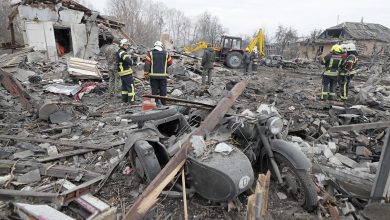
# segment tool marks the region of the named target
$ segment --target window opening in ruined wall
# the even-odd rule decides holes
[[[72,51],[72,43],[71,30],[70,28],[62,27],[54,27],[54,32],[56,44],[57,51],[59,56],[63,56],[63,55]]]

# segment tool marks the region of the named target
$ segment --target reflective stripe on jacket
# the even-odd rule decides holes
[[[120,76],[122,76],[129,75],[133,73],[133,71],[131,68],[131,67],[133,64],[132,60],[131,60],[129,55],[127,53],[125,49],[121,48],[118,51],[117,55],[118,61],[118,71]]]
[[[172,63],[172,59],[170,55],[165,51],[160,51],[154,50],[150,52],[149,52],[146,58],[146,62],[145,69],[146,72],[149,72],[149,77],[152,78],[165,78],[168,76],[167,69]]]
[[[326,55],[322,60],[321,62],[326,68],[324,75],[333,76],[338,76],[340,71],[340,67],[344,64],[344,60],[345,61],[342,53],[333,53]]]

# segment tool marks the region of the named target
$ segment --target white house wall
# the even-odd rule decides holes
[[[20,23],[23,33],[23,38],[25,45],[34,46],[35,50],[40,51],[46,51],[47,57],[52,61],[58,60],[53,24],[54,25],[65,27],[69,27],[71,30],[73,56],[85,59],[92,59],[100,52],[98,37],[99,33],[99,29],[96,23],[92,22],[87,25],[81,22],[84,16],[84,12],[68,9],[63,9],[59,11],[58,10],[61,4],[57,4],[55,10],[48,8],[39,8],[23,5],[18,6],[19,15],[18,15],[17,19]]]
[[[65,25],[78,24],[80,24],[82,19],[84,15],[84,12],[68,9],[66,10],[62,10],[59,12],[60,18],[60,22]]]
[[[87,39],[88,37],[87,44],[87,48],[84,57],[82,57],[80,58],[87,59],[91,59],[91,58],[96,56],[100,52],[99,45],[99,38],[98,40],[99,34],[99,29],[96,23],[94,23],[90,22],[92,23],[87,23],[86,27],[87,33]]]
[[[34,21],[32,20],[47,21],[58,21],[58,14],[56,10],[53,10],[49,8],[38,8],[29,6],[21,5],[19,7],[18,5],[19,17],[23,20],[27,20]]]
[[[56,44],[54,35],[53,22],[48,21],[44,22],[43,22],[26,21],[25,23],[27,44],[30,46],[33,46],[35,51],[46,51],[47,58],[51,61],[56,61],[57,59],[57,55]]]
[[[75,57],[83,58],[85,54],[85,52],[87,41],[87,37],[85,24],[72,24],[71,27],[71,35],[72,39],[73,53]]]
[[[25,22],[26,34],[26,38],[27,42],[26,42],[29,46],[33,46],[35,51],[46,51],[47,49],[46,42],[45,38],[44,27],[42,22],[38,22],[28,21],[30,22]]]
[[[45,37],[47,49],[47,55],[50,61],[57,61],[58,57],[57,55],[57,51],[55,37],[54,33],[53,22],[49,22],[42,22],[44,23],[44,27]]]

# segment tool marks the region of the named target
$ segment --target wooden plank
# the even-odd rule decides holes
[[[19,214],[23,216],[27,214],[27,215],[31,216],[35,219],[43,220],[60,220],[58,219],[65,220],[74,220],[74,218],[72,218],[53,208],[47,205],[34,205],[22,203],[15,203],[16,209]]]
[[[139,196],[133,205],[126,214],[124,218],[128,220],[142,219],[147,212],[157,201],[159,195],[162,191],[180,170],[186,160],[187,152],[192,146],[190,139],[193,135],[205,136],[209,132],[211,132],[224,116],[234,103],[237,98],[244,90],[246,86],[246,81],[241,81],[234,86],[227,96],[221,99],[215,108],[208,116],[202,124],[189,135],[186,135],[179,143],[183,143],[180,149],[170,160],[160,172],[148,186],[140,197]]]
[[[329,205],[328,210],[332,219],[333,220],[340,220],[340,216],[338,211],[336,207],[334,206],[330,206]]]
[[[256,182],[255,194],[249,196],[248,198],[247,209],[247,215],[246,219],[249,220],[262,220],[267,218],[268,214],[268,210],[269,186],[271,174],[269,170],[266,175],[262,174],[260,174]]]
[[[120,141],[96,145],[88,143],[83,143],[66,141],[62,141],[45,139],[35,138],[25,137],[21,137],[10,135],[0,135],[0,140],[14,140],[31,142],[42,143],[49,143],[58,146],[68,146],[80,148],[85,148],[103,150],[107,150],[114,146],[121,145],[125,143],[125,141]]]
[[[319,137],[313,142],[317,142],[320,139],[327,133],[335,132],[352,131],[356,131],[370,129],[386,128],[390,127],[390,121],[380,121],[382,122],[365,123],[359,124],[345,125],[332,127],[326,131]]]
[[[79,149],[77,150],[69,151],[61,153],[57,155],[49,156],[42,158],[38,158],[37,161],[43,163],[43,162],[47,162],[60,159],[63,158],[78,155],[83,154],[97,150],[98,149]]]
[[[97,209],[101,212],[103,212],[109,209],[110,207],[110,206],[96,197],[89,193],[88,194],[82,195],[80,198]],[[76,185],[64,179],[61,181],[63,187],[68,190],[72,189],[76,187]]]
[[[81,175],[81,180],[88,181],[101,175],[91,171],[85,170],[78,168],[74,168],[66,166],[57,165],[53,166],[49,164],[45,164],[30,162],[25,162],[19,161],[19,162],[7,160],[0,160],[0,168],[5,169],[7,174],[13,166],[15,169],[14,173],[26,173],[34,169],[39,168],[41,175],[54,177],[61,178],[66,178],[74,180],[75,179],[80,179]]]
[[[377,198],[382,197],[388,197],[390,192],[390,129],[388,129],[386,136],[386,140],[383,147],[382,147],[378,170],[376,176],[371,192],[371,197]],[[380,202],[380,200],[378,199],[371,199],[370,202]]]

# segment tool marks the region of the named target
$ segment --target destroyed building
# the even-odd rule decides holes
[[[334,44],[348,41],[354,43],[357,47],[358,52],[361,57],[368,57],[373,55],[385,53],[388,49],[390,41],[390,29],[380,24],[357,22],[345,22],[333,27],[328,28],[323,32],[320,35],[317,39],[313,40],[300,41],[299,52],[300,56],[305,58],[314,59],[319,55],[323,53],[328,53]]]
[[[125,25],[106,16],[103,16],[72,0],[57,0],[45,1],[35,0],[33,1],[22,1],[14,5],[10,17],[11,36],[14,43],[15,39],[14,26],[18,25],[24,40],[18,44],[28,47],[33,47],[35,51],[40,51],[52,62],[58,61],[59,57],[69,53],[73,56],[84,59],[91,59],[99,53],[99,46],[103,45],[106,38],[105,34],[107,29],[121,29]]]
[[[109,17],[99,15],[74,1],[34,1],[30,0],[14,5],[15,21],[29,27],[22,48],[5,51],[0,57],[0,219],[87,219],[91,220],[146,219],[188,219],[255,219],[256,214],[262,219],[352,219],[386,219],[389,212],[390,160],[390,74],[379,64],[358,67],[348,101],[321,102],[316,99],[321,83],[321,69],[296,64],[291,69],[292,62],[283,60],[280,55],[272,56],[275,62],[262,66],[248,74],[214,63],[215,74],[209,87],[203,87],[199,59],[171,49],[173,64],[169,67],[167,94],[168,109],[149,109],[153,97],[148,80],[144,79],[143,71],[134,67],[136,78],[137,105],[123,105],[118,98],[107,93],[108,83],[98,74],[105,69],[105,57],[94,55],[106,42],[108,35],[125,35],[121,30],[122,24]],[[140,60],[149,48],[134,44],[128,53]],[[271,164],[264,155],[274,153],[281,175],[267,165]],[[286,156],[275,150],[280,142],[288,142]],[[263,142],[274,139],[270,152],[265,152]],[[68,46],[64,56],[53,40]],[[294,169],[300,161],[308,166],[299,168],[300,176],[294,175]],[[309,198],[313,206],[304,209],[301,198]],[[276,53],[275,45],[266,45],[267,54]],[[39,61],[30,60],[38,52],[45,56]],[[267,134],[276,133],[274,138],[259,132],[267,127]],[[161,41],[172,42],[168,35],[163,35]],[[273,172],[259,173],[261,167]],[[41,40],[50,34],[51,41]],[[229,195],[228,199],[219,200],[221,196]],[[246,175],[237,175],[246,170]],[[296,181],[304,175],[303,181]],[[309,189],[301,186],[314,186]]]

